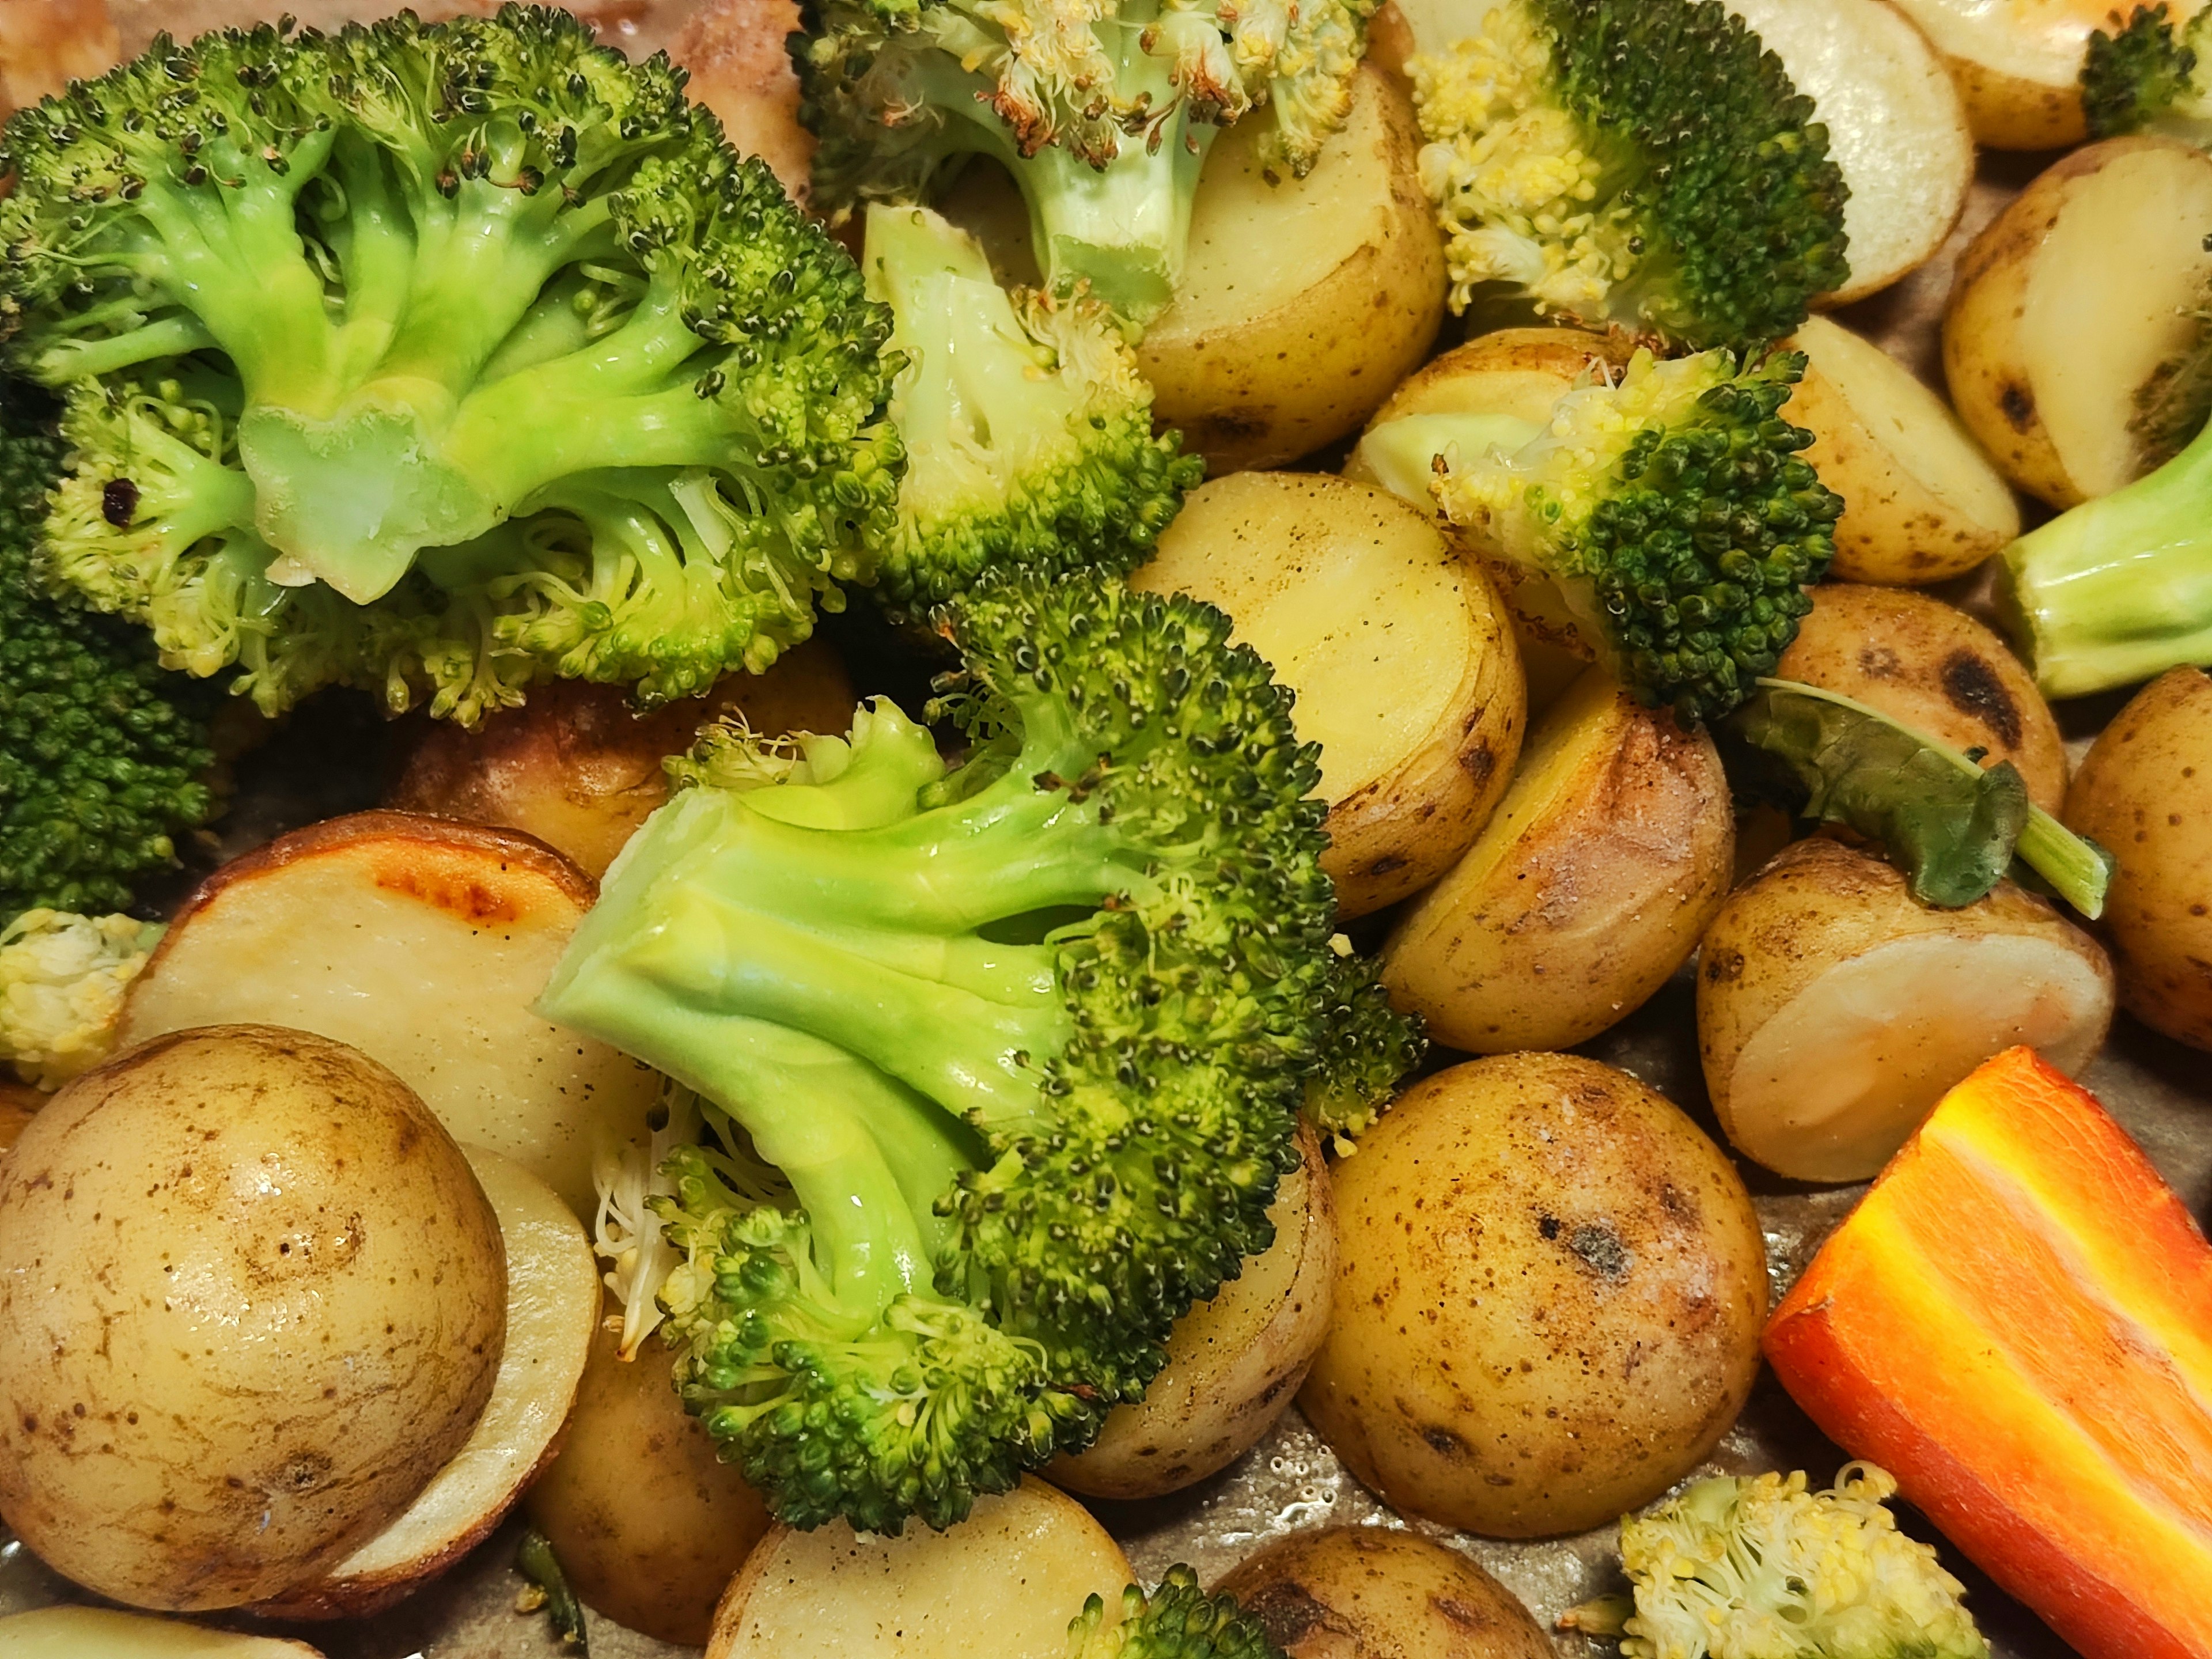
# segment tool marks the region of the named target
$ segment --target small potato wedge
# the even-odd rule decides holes
[[[1237,1565],[1213,1589],[1232,1595],[1289,1659],[1554,1659],[1551,1641],[1513,1594],[1464,1554],[1431,1540],[1403,1531],[1363,1526],[1298,1532],[1273,1540]]]
[[[2087,145],[2040,173],[1976,239],[1960,259],[1942,327],[1945,373],[1957,411],[2001,471],[2020,488],[2060,509],[2110,492],[2141,476],[2194,433],[2187,422],[2200,370],[2182,372],[2204,343],[2202,316],[2212,289],[2212,253],[2204,245],[2212,217],[2212,155],[2172,139],[2135,136]]]
[[[1322,474],[1246,472],[1212,481],[1195,491],[1160,538],[1156,556],[1131,577],[1140,589],[1184,592],[1218,605],[1236,621],[1237,639],[1255,647],[1298,693],[1295,718],[1300,738],[1319,743],[1330,847],[1323,860],[1346,918],[1368,914],[1421,889],[1452,864],[1474,840],[1504,793],[1520,751],[1525,723],[1525,690],[1512,632],[1495,593],[1417,507],[1380,490]]]
[[[580,1217],[594,1213],[592,1156],[602,1136],[618,1142],[639,1133],[658,1092],[658,1076],[611,1048],[564,1032],[530,1011],[576,923],[597,896],[593,881],[548,846],[514,832],[410,814],[374,811],[295,830],[213,873],[188,900],[125,1000],[117,1038],[120,1048],[166,1031],[225,1022],[260,1021],[315,1032],[355,1046],[390,1067],[418,1092],[455,1139],[502,1153],[547,1182]]]
[[[1807,372],[1788,403],[1788,418],[1815,437],[1804,456],[1846,505],[1835,527],[1833,575],[1846,580],[1914,586],[1946,580],[1971,570],[2020,535],[2020,508],[2008,484],[1944,402],[1888,353],[1824,317],[1810,317],[1786,345],[1807,356]]]
[[[2096,840],[2116,854],[2118,864],[2102,923],[2113,952],[2122,1005],[2148,1025],[2185,1044],[2212,1053],[2212,676],[2186,666],[2171,671],[2136,695],[2090,749],[2069,793],[2063,817],[2069,828]]]
[[[1168,1346],[1169,1361],[1139,1401],[1112,1411],[1097,1442],[1078,1456],[1059,1458],[1047,1471],[1055,1483],[1088,1496],[1120,1499],[1152,1498],[1182,1489],[1224,1468],[1258,1443],[1291,1401],[1327,1332],[1337,1254],[1336,1226],[1328,1167],[1311,1126],[1300,1126],[1301,1167],[1284,1178],[1270,1211],[1276,1240],[1209,1303],[1195,1307],[1176,1325]]]
[[[1726,892],[1734,859],[1730,792],[1710,737],[1682,731],[1667,713],[1639,708],[1597,669],[1580,678],[1535,727],[1507,795],[1468,854],[1401,915],[1382,950],[1382,977],[1396,1007],[1421,1015],[1437,1042],[1476,1054],[1568,1048],[1596,1035],[1640,1006],[1687,956]]]
[[[734,715],[765,736],[801,732],[841,732],[849,729],[856,698],[836,650],[817,638],[784,653],[765,675],[728,675],[705,697],[678,700],[641,717],[631,709],[623,687],[577,681],[553,681],[534,687],[523,707],[491,714],[473,730],[447,721],[422,721],[385,803],[393,808],[516,829],[549,843],[597,879],[635,829],[669,794],[661,760],[688,747],[702,725]]]
[[[2100,947],[2045,901],[2006,882],[1963,909],[1937,909],[1914,900],[1904,876],[1881,860],[1818,836],[1786,848],[1726,902],[1702,942],[1698,990],[1698,1042],[1710,1096],[1728,1139],[1746,1157],[1792,1179],[1838,1183],[1872,1178],[1949,1089],[1992,1055],[2024,1042],[2069,1073],[2085,1065],[2102,1044],[2114,1009],[2113,971]]]
[[[59,1605],[0,1618],[0,1659],[322,1659],[319,1650],[297,1641],[210,1628],[179,1620],[83,1606]]]
[[[1848,304],[1888,286],[1930,258],[1944,241],[1962,210],[1976,165],[1973,138],[1958,88],[1922,30],[1883,0],[1723,0],[1781,60],[1795,89],[1810,98],[1850,192],[1844,213],[1850,279],[1821,303]]]
[[[611,1321],[595,1335],[582,1382],[556,1454],[524,1501],[532,1521],[546,1534],[573,1589],[586,1606],[617,1623],[670,1644],[696,1647],[707,1642],[722,1593],[773,1522],[762,1499],[736,1467],[720,1462],[706,1429],[685,1410],[674,1387],[668,1350],[650,1341],[634,1361],[621,1360],[619,1324]]]
[[[1797,637],[1777,664],[1774,675],[1849,696],[1961,750],[1984,749],[1986,765],[2009,759],[2021,774],[2033,803],[2056,814],[2066,796],[2067,765],[2061,730],[2028,672],[1993,631],[1964,612],[1923,592],[1833,582],[1813,589],[1814,609],[1801,621]]]
[[[1035,1477],[1025,1477],[1017,1490],[978,1500],[969,1520],[943,1533],[912,1524],[898,1537],[855,1534],[842,1520],[803,1533],[778,1524],[754,1549],[717,1611],[705,1659],[969,1659],[986,1647],[994,1659],[1066,1659],[1069,1626],[1094,1593],[1113,1608],[1133,1575],[1117,1543],[1080,1504]]]

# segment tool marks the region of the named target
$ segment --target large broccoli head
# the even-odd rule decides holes
[[[886,319],[844,252],[797,212],[763,164],[739,161],[665,58],[631,65],[563,10],[508,6],[495,17],[425,25],[409,15],[330,36],[270,27],[172,43],[13,118],[4,143],[17,186],[0,208],[0,319],[13,365],[66,396],[71,471],[46,528],[52,569],[96,602],[150,627],[167,661],[208,675],[242,663],[244,687],[272,709],[330,680],[350,681],[468,720],[547,674],[632,683],[647,702],[699,690],[729,666],[764,667],[864,566],[863,538],[892,513],[900,450],[884,416]]]

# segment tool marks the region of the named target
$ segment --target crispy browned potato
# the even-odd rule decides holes
[[[726,676],[707,697],[679,700],[642,717],[632,711],[623,687],[558,680],[534,686],[523,707],[491,714],[473,731],[444,721],[422,721],[386,800],[392,807],[520,830],[564,853],[595,878],[603,872],[622,845],[669,793],[661,760],[688,747],[700,726],[726,714],[738,715],[763,735],[799,732],[842,732],[850,727],[855,698],[841,659],[824,641],[811,640],[784,653],[766,674]]]
[[[1995,633],[1960,610],[1914,590],[1838,583],[1814,587],[1813,611],[1801,621],[1797,637],[1777,664],[1774,675],[1849,696],[1961,750],[1987,750],[1986,765],[2009,759],[2021,772],[2033,803],[2056,813],[2066,795],[2067,764],[2061,732],[2031,675]]]
[[[1626,1074],[1572,1054],[1519,1054],[1460,1065],[1417,1083],[1336,1169],[1341,1260],[1331,1331],[1299,1399],[1307,1418],[1360,1480],[1400,1511],[1494,1536],[1530,1537],[1573,1532],[1613,1519],[1658,1495],[1704,1457],[1738,1414],[1756,1372],[1767,1291],[1765,1244],[1749,1198],[1730,1161],[1674,1106]]]
[[[1337,1527],[1279,1538],[1241,1562],[1213,1588],[1233,1595],[1289,1659],[1553,1659],[1552,1643],[1513,1594],[1462,1553],[1410,1533],[1376,1527]]]
[[[802,27],[796,0],[696,0],[696,7],[667,46],[671,58],[690,72],[689,96],[714,112],[740,155],[761,156],[795,201],[806,203],[816,138],[799,120],[800,90],[787,44],[788,36]]]

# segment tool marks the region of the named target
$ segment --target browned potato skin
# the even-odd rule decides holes
[[[1851,697],[1960,750],[1987,749],[1986,765],[2009,759],[2020,771],[2033,803],[2056,814],[2066,796],[2067,765],[2062,734],[2033,677],[1994,632],[1963,611],[1918,591],[1832,582],[1813,589],[1813,611],[1800,622],[1798,636],[1778,662],[1773,674]]]
[[[1212,1588],[1232,1595],[1289,1659],[1554,1659],[1550,1641],[1513,1594],[1467,1557],[1437,1542],[1409,1533],[1370,1527],[1340,1527],[1281,1537],[1246,1559]]]
[[[1544,422],[1556,401],[1599,368],[1625,367],[1632,351],[1624,337],[1571,327],[1510,327],[1486,333],[1444,352],[1401,382],[1367,423],[1370,428],[1418,414],[1474,411],[1517,416],[1534,423]]]
[[[3,1153],[15,1144],[46,1099],[45,1094],[31,1085],[0,1079],[0,1153]]]
[[[654,1338],[629,1363],[618,1358],[619,1330],[603,1327],[598,1336],[558,1454],[525,1500],[529,1518],[548,1536],[572,1588],[588,1607],[620,1624],[664,1642],[696,1647],[706,1644],[720,1595],[772,1522],[763,1502],[735,1467],[719,1462],[705,1429],[684,1409],[674,1388],[667,1350]]]
[[[669,794],[661,760],[688,747],[700,726],[726,714],[740,714],[758,733],[843,732],[850,726],[855,699],[841,661],[826,642],[809,640],[785,653],[764,676],[729,675],[706,697],[679,700],[641,717],[634,713],[621,686],[558,680],[534,686],[523,707],[491,714],[472,731],[445,722],[423,722],[388,794],[387,806],[523,830],[555,848],[596,878],[629,836]]]
[[[489,1395],[505,1337],[505,1258],[497,1220],[460,1151],[416,1096],[384,1067],[344,1045],[274,1026],[210,1026],[151,1040],[71,1082],[36,1116],[0,1173],[0,1515],[49,1565],[104,1595],[155,1610],[196,1611],[243,1605],[319,1576],[391,1521],[465,1442]]]
[[[2047,86],[1957,57],[1946,55],[1943,60],[1959,89],[1976,142],[1994,149],[2031,151],[2053,149],[2081,143],[2089,135],[2077,86]]]
[[[788,194],[802,205],[807,201],[816,138],[799,121],[800,89],[785,41],[802,27],[796,0],[702,0],[668,45],[672,61],[690,72],[688,96],[708,107],[720,120],[731,142],[742,155],[757,155],[767,162]]]
[[[2174,668],[2139,692],[2112,722],[2088,753],[2066,799],[2063,822],[2114,852],[2118,864],[2101,923],[2112,953],[2122,1006],[2153,1028],[2197,1049],[2212,1051],[2212,678],[2199,669]]]
[[[1626,1074],[1573,1054],[1517,1054],[1459,1065],[1415,1085],[1336,1170],[1343,1250],[1331,1334],[1299,1398],[1308,1419],[1360,1480],[1401,1511],[1488,1535],[1521,1539],[1573,1532],[1611,1520],[1656,1497],[1705,1456],[1742,1408],[1756,1371],[1768,1285],[1759,1222],[1735,1168],[1679,1109]]]

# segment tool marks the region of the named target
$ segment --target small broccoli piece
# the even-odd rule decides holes
[[[1205,469],[1201,458],[1183,455],[1175,434],[1152,435],[1152,394],[1112,314],[1086,295],[1007,294],[996,284],[981,248],[963,232],[927,208],[871,206],[863,263],[870,295],[890,305],[894,321],[890,346],[904,356],[890,408],[908,457],[896,527],[876,550],[879,596],[897,613],[922,611],[958,595],[986,569],[1016,565],[1047,573],[1093,568],[1118,575],[1144,560]]]
[[[1370,474],[1413,499],[1417,480],[1484,557],[1501,567],[1508,586],[1545,578],[1583,641],[1647,706],[1670,706],[1685,722],[1716,718],[1742,702],[1791,641],[1811,603],[1805,588],[1826,570],[1841,504],[1799,453],[1813,439],[1780,414],[1806,362],[1800,354],[1778,354],[1741,373],[1731,353],[1716,350],[1663,362],[1639,351],[1615,384],[1593,383],[1568,392],[1540,429],[1492,413],[1416,416],[1370,429],[1358,453]]]
[[[210,764],[205,696],[183,677],[165,672],[138,631],[50,595],[40,574],[37,539],[47,493],[61,468],[61,445],[21,388],[0,382],[0,922],[39,906],[64,911],[119,910],[133,902],[133,883],[175,862],[174,836],[210,818],[216,799],[203,775]]]
[[[632,66],[564,10],[508,5],[495,16],[425,25],[409,14],[328,35],[272,26],[172,42],[12,118],[0,163],[17,181],[0,209],[0,329],[11,364],[66,398],[70,469],[45,531],[55,575],[154,633],[166,663],[205,676],[243,665],[237,685],[270,713],[334,680],[470,721],[548,675],[632,683],[643,703],[697,691],[732,665],[763,670],[866,569],[864,538],[893,514],[900,451],[884,416],[886,314],[866,300],[854,262],[793,206],[763,163],[740,161],[664,57]]]
[[[1206,1596],[1189,1566],[1178,1565],[1170,1568],[1156,1590],[1148,1595],[1135,1584],[1124,1590],[1117,1621],[1107,1624],[1104,1599],[1094,1593],[1070,1629],[1069,1659],[1284,1659],[1256,1619],[1243,1613],[1231,1595]]]
[[[1483,13],[1475,33],[1440,54],[1413,59],[1414,99],[1426,143],[1419,165],[1447,237],[1453,308],[1462,311],[1482,291],[1532,302],[1540,313],[1601,326],[1613,324],[1693,348],[1756,349],[1790,333],[1804,318],[1812,297],[1842,286],[1849,276],[1842,213],[1848,191],[1809,100],[1794,90],[1778,59],[1718,0],[1503,0]]]
[[[51,1091],[107,1056],[126,988],[145,965],[164,928],[124,915],[91,917],[40,908],[24,912],[0,931],[0,1060],[10,1063],[23,1079]]]
[[[2136,7],[2124,25],[2111,33],[2100,28],[2090,35],[2080,80],[2082,102],[2091,137],[2100,138],[2147,131],[2212,148],[2212,83],[2203,71],[2204,30],[2212,26],[2200,9],[2177,27],[2163,0],[2160,4]]]
[[[1163,1363],[1172,1324],[1273,1239],[1267,1207],[1290,1167],[1304,1079],[1316,1066],[1333,966],[1316,750],[1297,741],[1286,691],[1212,608],[1087,576],[996,575],[939,616],[963,666],[939,687],[972,748],[949,772],[928,732],[884,701],[867,706],[848,738],[764,744],[725,727],[672,769],[681,787],[625,847],[538,1004],[546,1017],[622,1048],[702,1097],[702,1134],[664,1165],[670,1195],[645,1197],[681,1260],[658,1291],[685,1401],[785,1521],[896,1533],[911,1515],[942,1528],[1054,1455],[1088,1443],[1113,1404],[1138,1397]]]
[[[588,1630],[580,1604],[567,1579],[549,1538],[534,1525],[524,1531],[517,1550],[515,1566],[528,1585],[516,1601],[518,1613],[544,1612],[555,1636],[564,1647],[574,1647],[583,1659],[589,1659]]]
[[[1340,935],[1332,941],[1334,957],[1327,988],[1320,1063],[1305,1084],[1304,1115],[1322,1136],[1333,1139],[1342,1152],[1388,1109],[1402,1079],[1420,1064],[1428,1047],[1419,1018],[1395,1010],[1380,980],[1378,962],[1358,954]]]
[[[2078,505],[2015,541],[2000,556],[1996,598],[2007,628],[2047,698],[2073,697],[2146,681],[2175,666],[2212,665],[2212,427],[2206,427],[2179,454],[2153,472],[2110,494]]]
[[[1595,1635],[1622,1635],[1623,1659],[1986,1659],[1990,1650],[1961,1603],[1964,1588],[1940,1566],[1934,1548],[1899,1532],[1885,1502],[1897,1491],[1894,1479],[1871,1464],[1847,1464],[1832,1489],[1811,1493],[1803,1473],[1704,1479],[1644,1516],[1621,1522],[1621,1556],[1633,1586],[1633,1613],[1618,1600],[1575,1608],[1562,1623]]]
[[[1079,5],[981,4],[978,0],[808,0],[794,53],[802,83],[802,118],[821,137],[813,167],[814,203],[838,222],[864,201],[915,201],[972,154],[992,155],[1007,167],[1026,198],[1048,289],[1082,278],[1099,299],[1139,324],[1165,308],[1182,270],[1200,164],[1218,131],[1267,105],[1273,115],[1262,154],[1269,166],[1303,177],[1345,118],[1374,0],[1315,0],[1306,4],[1160,3],[1160,0],[1085,0]]]

